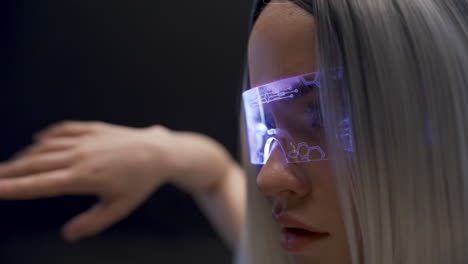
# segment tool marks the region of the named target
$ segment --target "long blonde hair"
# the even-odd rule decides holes
[[[296,4],[313,14],[316,20],[318,63],[322,78],[321,104],[333,159],[333,165],[349,241],[353,264],[468,264],[468,2],[459,0],[295,0]],[[268,205],[255,188],[255,176],[249,174],[247,225],[243,233],[239,261],[245,264],[257,264],[288,263],[288,257],[279,247],[275,227],[270,217]],[[345,152],[342,143],[334,135],[340,134],[339,120],[350,119],[354,152]],[[343,82],[333,82],[328,71],[338,65],[343,67]],[[254,169],[244,162],[250,174],[256,174]],[[248,77],[243,88],[248,88]]]

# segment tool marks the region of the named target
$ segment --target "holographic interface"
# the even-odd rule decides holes
[[[243,94],[243,98],[247,129],[247,134],[251,164],[265,164],[273,151],[281,151],[285,161],[291,163],[314,162],[328,160],[327,147],[320,104],[320,83],[318,79],[318,73],[314,72],[280,80],[247,90]],[[347,142],[344,147],[346,151],[352,151],[351,131],[348,118],[339,123],[341,141]],[[340,73],[334,78],[342,78]]]

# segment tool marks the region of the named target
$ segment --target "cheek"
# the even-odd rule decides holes
[[[315,170],[313,175],[309,172],[308,177],[313,188],[311,197],[307,201],[308,207],[313,209],[314,214],[309,214],[310,219],[314,219],[323,224],[323,228],[329,232],[332,238],[329,243],[323,250],[318,257],[319,261],[326,260],[322,263],[350,264],[350,257],[349,248],[346,231],[341,211],[340,201],[334,177],[331,168],[327,165]],[[314,263],[307,259],[306,263]]]
[[[321,161],[317,162],[313,162],[307,163],[307,167],[302,171],[307,177],[312,187],[314,192],[315,192],[321,196],[330,197],[335,197],[337,193],[337,190],[330,162],[328,161]]]
[[[336,183],[331,169],[326,169],[317,179],[317,201],[323,213],[323,223],[327,225],[326,227],[329,231],[333,238],[333,252],[329,252],[331,256],[340,260],[338,263],[342,264],[349,263],[349,247],[347,237],[346,229],[342,212],[341,205]],[[341,252],[340,254],[336,255],[336,252]]]
[[[323,202],[326,207],[329,208],[330,217],[334,224],[341,229],[343,228],[342,219],[341,207],[340,205],[339,196],[336,183],[334,179],[333,174],[330,172],[324,180],[323,178],[323,194],[324,200]]]
[[[329,161],[324,161],[313,169],[309,169],[307,176],[312,189],[309,204],[317,207],[323,218],[322,220],[324,224],[328,223],[333,230],[343,230],[343,223],[341,210],[337,188],[331,167]]]

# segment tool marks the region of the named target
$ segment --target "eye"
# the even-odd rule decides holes
[[[305,114],[307,122],[312,128],[319,128],[323,127],[323,122],[320,104],[311,104],[306,107]]]
[[[265,118],[265,123],[268,129],[276,128],[276,124],[273,116],[271,113],[266,113]]]

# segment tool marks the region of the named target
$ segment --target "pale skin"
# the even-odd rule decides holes
[[[0,164],[0,199],[31,199],[69,194],[93,194],[101,198],[94,207],[70,220],[63,228],[64,238],[69,241],[76,241],[99,233],[128,215],[164,183],[171,183],[192,195],[225,240],[236,249],[245,213],[245,175],[241,168],[221,145],[206,136],[190,132],[177,132],[158,126],[140,129],[118,126],[97,122],[65,122],[46,129],[37,135],[33,145],[10,161]],[[294,254],[295,263],[322,264],[349,264],[348,247],[335,187],[329,163],[306,167],[302,173],[297,173],[286,167],[280,166],[279,156],[274,152],[257,177],[258,189],[273,202],[271,210],[276,210],[280,203],[282,208],[305,223],[319,227],[330,234],[329,239],[321,244],[319,248],[308,249]],[[255,87],[276,80],[317,70],[315,53],[314,18],[308,13],[288,1],[282,4],[270,4],[262,12],[251,34],[248,51],[251,86]]]
[[[288,166],[282,162],[283,157],[278,151],[272,153],[268,161],[264,166],[257,177],[257,186],[261,192],[272,199],[274,214],[287,213],[305,224],[316,227],[331,234],[327,240],[293,255],[296,263],[325,264],[349,264],[349,254],[344,225],[340,211],[337,193],[329,161],[313,162],[306,165]],[[251,86],[254,87],[284,78],[317,71],[315,48],[315,20],[309,13],[289,2],[282,4],[270,4],[263,11],[259,17],[251,35],[249,43],[249,65]]]
[[[99,197],[101,201],[87,211],[70,220],[63,228],[63,237],[69,241],[76,241],[99,233],[111,225],[127,216],[164,183],[171,183],[193,195],[225,239],[231,246],[235,244],[242,225],[244,207],[244,179],[242,171],[223,147],[213,140],[203,135],[189,132],[175,132],[160,126],[138,129],[119,126],[98,122],[63,122],[44,130],[35,137],[35,143],[8,162],[0,164],[0,199],[16,200],[21,199],[32,199],[72,194],[77,195],[93,194]],[[214,214],[220,210],[224,214]]]

